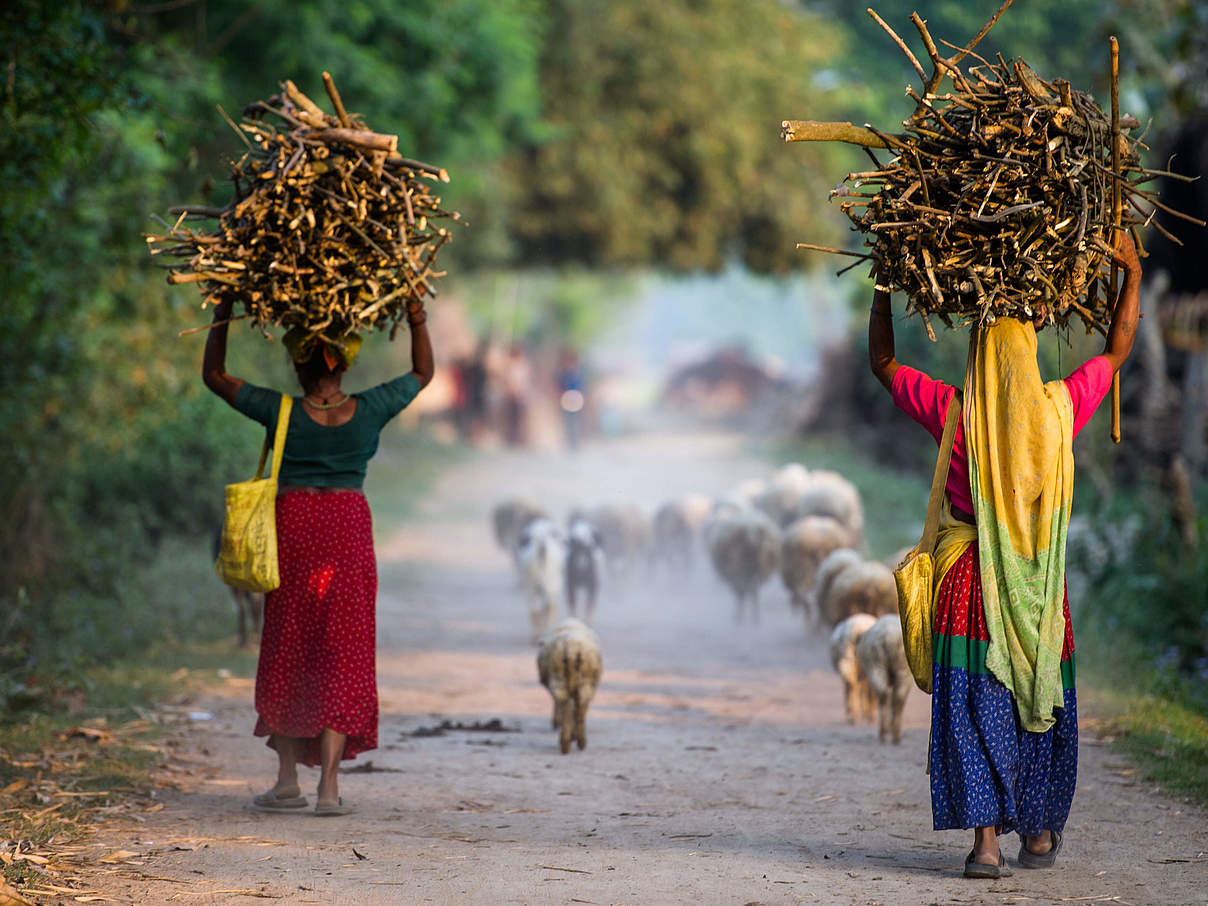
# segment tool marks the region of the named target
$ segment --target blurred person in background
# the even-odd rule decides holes
[[[527,354],[522,344],[514,343],[509,350],[501,373],[503,430],[504,440],[507,445],[513,447],[522,447],[527,445],[528,439],[527,423],[529,398],[531,393],[532,377],[532,368]]]
[[[584,382],[579,355],[571,349],[565,349],[560,353],[557,374],[557,387],[559,395],[559,406],[563,417],[564,435],[567,449],[572,452],[577,450],[581,435],[583,414],[586,401],[584,390]]]

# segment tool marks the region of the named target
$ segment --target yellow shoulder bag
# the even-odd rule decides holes
[[[948,407],[921,541],[903,560],[894,572],[906,657],[916,684],[924,692],[930,694],[932,687],[932,634],[934,611],[935,550],[940,516],[940,508],[949,469],[953,441],[960,412],[961,394],[959,390],[954,393]]]
[[[215,565],[216,572],[226,584],[254,592],[270,592],[280,585],[278,565],[275,508],[279,472],[293,399],[283,393],[272,448],[273,453],[270,474],[262,478],[270,443],[266,436],[255,478],[248,481],[227,485],[225,489],[225,517],[221,540],[221,550]]]

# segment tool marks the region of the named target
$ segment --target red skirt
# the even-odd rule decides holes
[[[378,705],[375,662],[377,578],[371,516],[365,496],[349,492],[292,492],[279,497],[275,505],[281,585],[266,597],[255,692],[256,736],[277,735],[302,739],[298,760],[311,767],[319,764],[319,734],[328,728],[347,735],[343,756],[345,760],[377,747]]]

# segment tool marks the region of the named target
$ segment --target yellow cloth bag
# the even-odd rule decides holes
[[[215,570],[226,584],[253,592],[265,593],[276,589],[280,583],[277,554],[275,507],[279,472],[293,399],[283,393],[272,446],[273,454],[270,474],[262,478],[270,443],[266,437],[255,477],[248,481],[227,485],[225,489],[225,518],[222,532],[220,553],[215,563]]]
[[[935,550],[939,527],[940,505],[944,492],[960,406],[961,395],[959,391],[953,395],[948,407],[921,541],[903,560],[894,572],[898,593],[899,614],[906,657],[916,684],[922,691],[929,694],[932,689],[932,633],[934,613],[934,594],[936,578]]]

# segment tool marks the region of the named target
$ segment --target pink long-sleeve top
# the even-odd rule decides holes
[[[927,430],[938,444],[942,439],[946,410],[956,388],[941,381],[933,379],[917,369],[900,365],[893,377],[891,392],[895,405]],[[1102,356],[1095,356],[1064,380],[1072,401],[1074,420],[1073,429],[1075,436],[1089,420],[1111,385],[1113,373],[1110,363]],[[963,423],[957,423],[946,489],[951,504],[969,514],[974,513],[970,484],[968,460],[963,433]]]

